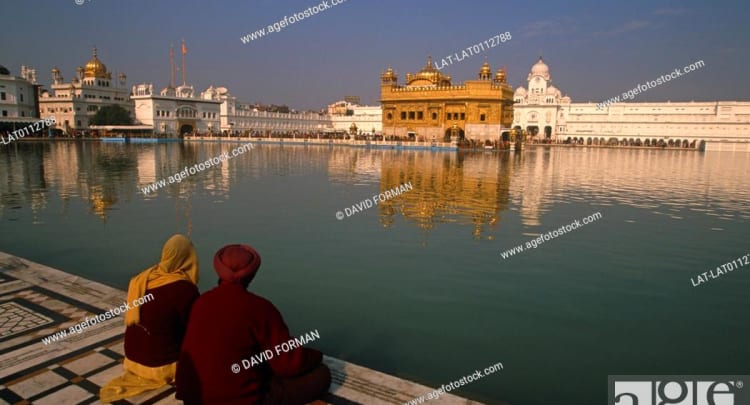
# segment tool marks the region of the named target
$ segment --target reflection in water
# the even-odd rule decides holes
[[[555,150],[536,148],[524,153],[518,164],[510,192],[514,205],[519,207],[524,224],[528,226],[540,226],[540,216],[556,205],[574,202],[605,206],[622,205],[644,209],[676,219],[700,213],[725,219],[737,218],[750,219],[748,204],[750,196],[750,159],[744,153],[699,153],[688,151],[669,151],[601,149],[573,149]]]
[[[380,192],[410,181],[415,189],[378,205],[381,212],[381,223],[388,228],[394,221],[395,213],[400,212],[407,221],[416,223],[423,230],[428,231],[440,223],[454,222],[472,224],[474,238],[481,238],[485,226],[495,227],[500,219],[500,212],[507,209],[509,198],[509,187],[512,175],[511,161],[515,156],[510,154],[478,153],[471,154],[421,152],[390,153],[382,159]]]
[[[370,150],[321,146],[279,146],[259,145],[247,154],[146,195],[141,192],[143,187],[236,147],[239,143],[201,143],[137,145],[90,142],[18,142],[0,150],[0,219],[16,220],[15,210],[29,206],[36,222],[41,221],[51,192],[63,201],[63,213],[71,199],[87,200],[91,213],[106,221],[108,210],[126,201],[157,199],[164,196],[174,199],[176,216],[184,217],[190,234],[192,209],[190,197],[198,193],[211,196],[216,203],[228,199],[233,185],[241,178],[326,174],[332,184],[377,186],[381,192],[411,181],[413,190],[377,205],[381,224],[388,229],[399,216],[427,233],[441,223],[454,223],[471,226],[473,238],[492,237],[490,230],[499,225],[503,210],[517,210],[526,228],[541,226],[542,215],[557,205],[579,202],[602,206],[626,205],[678,219],[688,215],[703,215],[726,219],[749,219],[750,162],[744,154],[644,150],[532,148],[522,153],[465,153],[414,151]]]

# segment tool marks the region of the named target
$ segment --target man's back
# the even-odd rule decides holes
[[[322,353],[313,350],[302,348],[279,353],[275,350],[275,346],[292,339],[280,313],[271,302],[246,290],[242,285],[235,283],[222,283],[200,296],[193,305],[177,371],[177,396],[189,404],[195,399],[207,404],[245,404],[258,402],[268,389],[268,383],[273,375],[289,377],[304,373],[321,363]],[[253,360],[252,366],[246,367],[253,356],[257,359],[261,359],[261,353],[269,349],[273,356],[264,356],[261,361]]]

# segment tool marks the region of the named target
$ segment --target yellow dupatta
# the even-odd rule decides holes
[[[144,296],[147,289],[152,289],[178,281],[185,280],[197,285],[198,281],[198,261],[196,252],[190,240],[183,235],[175,234],[163,246],[160,263],[144,271],[132,278],[129,284],[127,298],[129,304]],[[140,307],[132,307],[125,315],[125,321],[126,327],[140,322]]]

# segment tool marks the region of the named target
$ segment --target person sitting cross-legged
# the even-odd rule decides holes
[[[189,405],[197,404],[214,405],[281,404],[286,405],[307,404],[327,392],[331,381],[330,371],[322,362],[322,352],[305,347],[299,347],[286,351],[276,351],[276,347],[293,339],[278,309],[269,301],[246,290],[261,265],[260,255],[252,246],[236,244],[223,247],[215,255],[213,265],[220,279],[218,286],[200,296],[193,306],[178,363],[176,381],[177,390],[176,397]],[[253,356],[260,361],[249,362]],[[270,355],[260,356],[269,349]]]

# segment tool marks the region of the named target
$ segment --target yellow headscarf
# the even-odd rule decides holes
[[[196,252],[190,240],[181,234],[174,234],[163,246],[160,263],[140,273],[130,280],[127,297],[128,304],[145,295],[146,290],[155,288],[181,280],[185,280],[197,285],[198,281],[198,261]],[[125,323],[127,327],[140,322],[140,312],[139,307],[132,307],[125,313]]]

